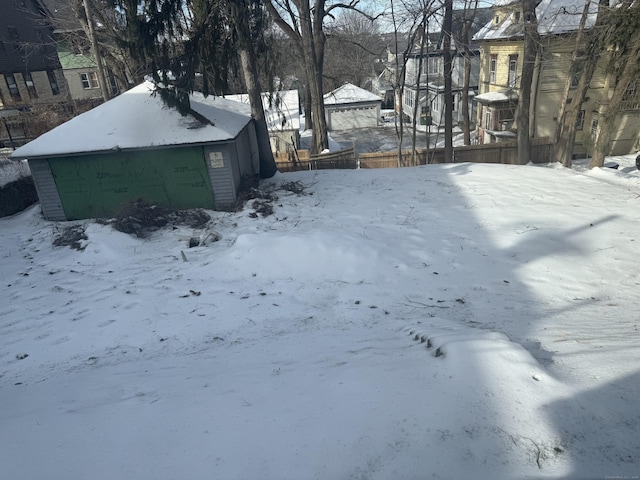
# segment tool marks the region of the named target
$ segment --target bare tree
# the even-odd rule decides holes
[[[418,0],[412,3],[401,0],[390,0],[390,13],[393,30],[393,45],[390,46],[393,56],[392,86],[396,105],[399,110],[395,124],[398,162],[398,166],[407,166],[402,152],[405,130],[404,110],[405,94],[409,60],[414,56],[417,44],[418,50],[423,52],[427,39],[428,24],[435,13],[435,0]],[[414,120],[412,124],[412,134],[414,139],[417,126]],[[418,88],[420,83],[420,66],[416,73]],[[412,153],[411,162],[415,161],[415,154]],[[419,102],[419,91],[415,101]]]
[[[613,78],[614,86],[611,98],[605,100],[606,107],[598,122],[594,147],[590,167],[602,167],[606,156],[610,151],[616,118],[621,110],[621,105],[628,95],[633,95],[634,100],[637,94],[637,78],[640,73],[640,66],[638,60],[640,56],[640,5],[632,0],[624,0],[621,4],[612,9],[608,19],[609,28],[607,38],[611,46],[610,59],[607,71]],[[634,87],[629,89],[630,85]]]
[[[359,8],[360,0],[353,0],[331,3],[326,0],[262,0],[273,20],[293,42],[303,60],[307,84],[308,95],[311,99],[311,105],[312,153],[319,153],[328,148],[328,138],[323,96],[324,92],[323,83],[326,36],[324,29],[326,19],[333,19],[335,11],[348,9],[372,18]]]
[[[228,4],[231,17],[235,32],[236,41],[242,69],[244,82],[249,99],[253,119],[256,126],[256,134],[259,147],[260,175],[264,178],[270,178],[276,173],[277,169],[271,148],[269,134],[264,111],[262,96],[263,91],[258,70],[258,52],[266,50],[264,35],[266,19],[260,1],[250,0],[235,0]],[[270,84],[269,89],[274,87]]]
[[[452,65],[451,44],[453,21],[453,0],[445,0],[445,11],[442,30],[443,40],[444,76],[444,91],[445,113],[445,139],[444,152],[445,162],[454,162],[453,143],[453,106],[452,83]]]
[[[570,68],[564,87],[558,114],[552,158],[567,167],[571,167],[576,135],[578,118],[598,62],[605,46],[604,24],[606,23],[606,14],[609,4],[609,0],[600,0],[595,25],[586,33],[586,26],[590,11],[590,2],[586,2],[581,17],[578,29],[576,33]],[[572,84],[576,85],[571,103],[568,102]],[[577,77],[577,84],[574,82]]]
[[[463,49],[464,65],[464,77],[461,95],[462,101],[462,124],[464,140],[464,145],[470,145],[471,141],[471,123],[469,107],[469,96],[472,62],[470,47],[471,37],[471,31],[474,25],[478,8],[478,0],[465,0],[462,15],[462,26],[460,36],[460,40]]]
[[[325,81],[329,82],[332,88],[336,88],[347,82],[364,88],[366,81],[372,77],[374,61],[381,56],[383,46],[378,31],[378,23],[354,10],[343,10],[332,25],[326,29],[327,33],[324,74]]]

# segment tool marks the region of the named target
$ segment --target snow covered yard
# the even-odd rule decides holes
[[[460,164],[386,170],[322,171],[280,174],[263,184],[278,196],[272,216],[252,218],[250,206],[238,213],[209,212],[221,240],[202,247],[186,248],[187,229],[163,229],[144,241],[92,222],[77,222],[86,227],[83,251],[51,245],[65,225],[44,221],[37,206],[0,222],[0,463],[3,479],[234,479],[617,478],[640,476],[640,324],[638,254],[640,243],[640,177],[621,163],[622,172],[604,169],[585,172],[549,167]],[[282,182],[301,182],[303,195],[281,189]]]

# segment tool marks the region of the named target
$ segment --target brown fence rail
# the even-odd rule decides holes
[[[293,151],[281,152],[276,152],[274,155],[275,162],[277,167],[280,172],[288,172],[304,170],[311,170],[311,165],[309,159],[309,150],[291,150]]]
[[[363,153],[359,155],[360,168],[391,168],[402,166],[433,164],[445,163],[444,148],[436,148],[434,149],[421,149],[416,151],[412,163],[410,151],[403,151],[400,164],[397,152]],[[491,144],[454,147],[454,163],[460,163],[466,162],[481,163],[518,164],[517,141]],[[551,145],[547,137],[543,138],[532,139],[532,163],[546,163],[550,161]]]
[[[350,149],[341,150],[337,152],[315,155],[311,155],[310,160],[313,169],[357,169],[357,160],[355,150],[355,148],[348,148]]]
[[[274,156],[278,170],[281,172],[287,172],[305,170],[334,169],[357,169],[357,159],[354,147],[343,150],[324,154],[310,155],[308,150],[301,150],[286,152],[277,152]]]
[[[357,156],[353,148],[330,153],[317,155],[309,155],[309,150],[300,150],[289,152],[278,152],[275,156],[277,166],[279,171],[284,172],[318,169],[351,169],[360,168],[396,168],[402,166],[410,166],[445,163],[444,148],[424,149],[416,150],[412,160],[411,151],[403,151],[399,161],[398,151],[384,152],[362,153]],[[476,163],[519,164],[518,157],[517,142],[505,142],[480,145],[460,146],[454,148],[454,163],[469,162]],[[532,147],[532,162],[537,164],[550,162],[551,146],[548,137],[531,139]]]

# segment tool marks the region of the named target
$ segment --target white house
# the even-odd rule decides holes
[[[346,84],[324,95],[325,114],[327,119],[327,126],[328,130],[343,130],[376,127],[379,121],[382,99],[377,95],[347,82]]]
[[[283,152],[300,148],[300,120],[299,99],[298,90],[294,89],[262,94],[263,107],[265,112],[266,122],[269,133],[272,152]],[[238,94],[234,95],[226,95],[225,98],[248,104],[250,99],[247,94]]]

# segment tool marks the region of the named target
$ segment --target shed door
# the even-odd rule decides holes
[[[202,149],[197,147],[143,151],[123,152],[51,159],[49,160],[67,219],[77,219],[115,215],[126,203],[140,199],[174,208],[214,208],[214,199]]]

